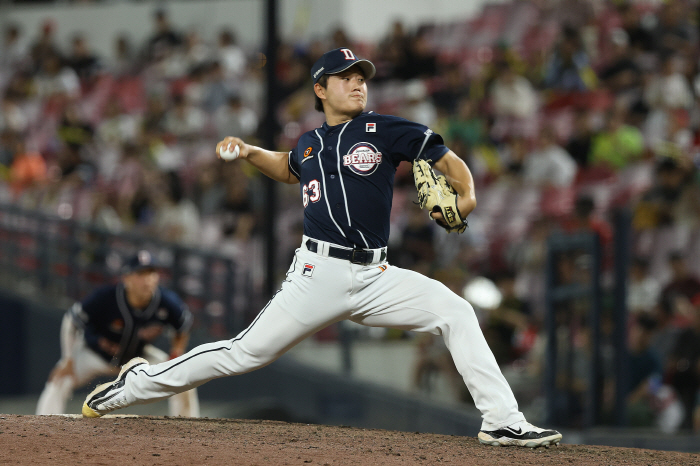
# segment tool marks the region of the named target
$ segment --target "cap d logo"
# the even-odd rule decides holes
[[[339,50],[344,54],[346,60],[356,60],[356,58],[353,53],[350,49],[349,49],[344,48]]]
[[[381,163],[382,159],[382,154],[371,144],[367,142],[360,142],[351,147],[348,154],[343,156],[343,165],[346,166],[355,173],[359,175],[366,176],[372,174]]]

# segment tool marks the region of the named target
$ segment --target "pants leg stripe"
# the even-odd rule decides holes
[[[259,313],[254,320],[243,333],[233,339],[229,340],[231,344],[230,346],[224,346],[203,351],[192,355],[182,360],[155,374],[149,374],[144,370],[140,371],[149,377],[155,377],[163,374],[175,367],[200,355],[222,350],[230,350],[233,343],[243,338],[252,328],[272,302],[279,292],[283,289],[280,287],[275,293],[265,306]],[[297,258],[295,253],[293,265],[287,273],[286,276],[295,271],[296,269]],[[290,280],[286,279],[282,282],[290,282]],[[137,368],[133,368],[134,372]]]

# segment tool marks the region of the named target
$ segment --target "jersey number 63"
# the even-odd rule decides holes
[[[315,179],[308,183],[308,185],[304,185],[302,189],[303,204],[306,208],[310,201],[315,203],[319,201],[321,197],[320,182]]]

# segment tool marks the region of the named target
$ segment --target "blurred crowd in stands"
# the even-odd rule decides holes
[[[605,271],[610,271],[614,213],[625,208],[632,212],[633,238],[629,288],[630,424],[700,430],[700,171],[700,55],[699,4],[696,0],[640,1],[530,0],[487,5],[476,18],[408,29],[397,20],[377,44],[353,40],[341,29],[307,43],[283,43],[277,51],[276,150],[289,150],[303,132],[321,125],[324,117],[314,109],[309,66],[327,49],[346,46],[375,63],[378,75],[370,82],[368,110],[397,115],[431,126],[468,165],[475,176],[478,205],[465,235],[444,235],[416,206],[410,166],[402,163],[397,172],[389,255],[391,262],[439,279],[460,294],[467,280],[481,274],[492,278],[505,296],[500,307],[480,314],[486,335],[504,370],[542,379],[544,270],[547,237],[554,232],[596,232],[602,241]],[[264,199],[261,176],[243,163],[224,163],[215,159],[213,145],[226,134],[257,144],[265,97],[264,56],[239,46],[233,30],[221,30],[213,38],[172,25],[165,9],[153,14],[153,32],[144,44],[134,44],[127,35],[114,38],[113,56],[97,56],[78,30],[68,46],[56,42],[56,24],[49,18],[33,32],[5,23],[0,52],[0,201],[96,224],[112,232],[137,231],[166,240],[219,251],[249,264],[263,264],[250,254],[259,253]],[[289,256],[300,240],[302,208],[297,186],[278,187],[278,236],[283,258]],[[421,341],[416,385],[425,385],[423,376],[433,370],[451,373],[451,364],[435,341]],[[584,324],[569,340],[585,352],[587,338]],[[575,384],[585,386],[585,370]]]

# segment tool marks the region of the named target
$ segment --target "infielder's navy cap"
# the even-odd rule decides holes
[[[140,271],[142,270],[155,269],[159,268],[159,264],[155,257],[148,251],[144,250],[140,250],[126,261],[122,267],[122,274],[128,274]]]
[[[350,49],[346,48],[338,48],[325,53],[316,61],[311,70],[311,74],[314,85],[325,74],[336,74],[346,70],[354,65],[358,65],[363,71],[366,79],[370,79],[375,76],[376,71],[375,67],[369,60],[363,59],[358,59]]]

